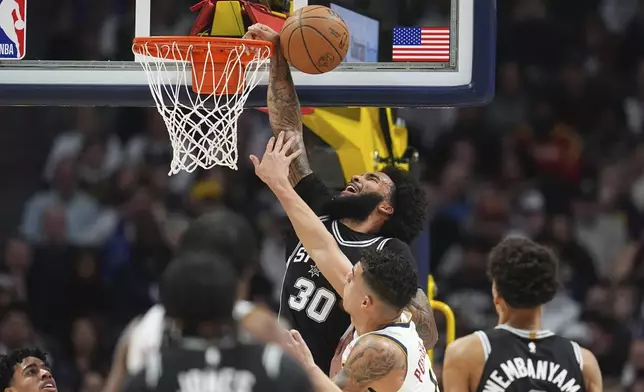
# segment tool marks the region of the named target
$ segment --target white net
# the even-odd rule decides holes
[[[237,124],[249,94],[258,84],[270,57],[270,47],[251,48],[242,43],[232,47],[221,48],[209,42],[196,46],[173,43],[161,44],[148,42],[144,45],[135,45],[132,51],[143,56],[137,60],[144,68],[158,112],[162,115],[170,137],[173,154],[169,175],[176,174],[182,170],[191,172],[200,167],[207,169],[217,166],[225,166],[236,170],[238,157],[237,142]],[[217,75],[206,67],[194,67],[195,57],[200,61],[205,57],[206,65],[215,66],[215,52],[228,51],[226,64],[217,65],[223,67],[222,73]],[[201,93],[203,89],[212,93]],[[250,54],[251,60],[245,66]]]

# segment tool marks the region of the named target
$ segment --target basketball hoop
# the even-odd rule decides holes
[[[271,42],[230,38],[191,36],[168,37],[140,37],[134,39],[132,51],[141,57],[137,59],[145,71],[156,106],[166,125],[174,153],[169,174],[177,174],[181,169],[191,173],[198,167],[209,169],[215,166],[225,166],[237,170],[237,123],[249,94],[259,83],[262,71],[270,59],[272,48]]]

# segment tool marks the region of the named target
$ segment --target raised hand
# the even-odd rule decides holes
[[[254,166],[256,175],[271,188],[278,185],[289,185],[288,174],[289,176],[289,166],[293,160],[297,158],[302,152],[301,148],[288,155],[287,155],[296,138],[292,136],[284,143],[285,133],[281,132],[277,138],[271,137],[268,143],[264,154],[261,160],[254,155],[250,155],[250,159]]]
[[[287,344],[287,349],[291,355],[301,363],[303,367],[307,370],[316,366],[315,362],[313,358],[310,350],[297,330],[290,330],[290,343]]]

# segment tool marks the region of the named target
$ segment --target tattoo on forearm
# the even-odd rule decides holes
[[[269,116],[269,120],[275,136],[284,131],[289,137],[296,136],[299,140],[292,145],[292,150],[305,149],[302,132],[302,121],[299,101],[297,95],[293,82],[288,63],[284,57],[279,51],[280,49],[276,48],[277,53],[271,58],[268,94],[267,97]],[[289,178],[290,183],[294,186],[304,177],[311,173],[311,171],[306,152],[301,155],[292,162],[290,167]]]
[[[416,325],[416,329],[424,344],[426,349],[429,350],[433,349],[438,339],[438,333],[436,324],[432,310],[427,297],[421,289],[418,289],[417,295],[412,300],[408,307],[412,314],[412,319]]]

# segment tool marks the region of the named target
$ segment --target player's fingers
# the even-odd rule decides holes
[[[263,39],[267,39],[268,37],[268,32],[264,26],[260,24],[256,24],[251,26],[248,28],[248,31],[253,33],[254,35],[255,33],[256,38]]]
[[[273,135],[269,140],[267,144],[266,150],[265,153],[269,153],[273,151],[275,142],[275,138]]]
[[[254,155],[250,155],[249,157],[255,168],[256,169],[258,168],[260,163],[259,159],[255,156]]]
[[[282,147],[281,152],[282,154],[286,155],[290,149],[294,142],[295,137],[294,136],[290,136],[286,141]]]
[[[288,161],[291,162],[302,154],[303,150],[301,149],[297,149],[299,150],[294,151],[291,155],[287,156]]]
[[[274,149],[275,152],[281,153],[284,143],[285,132],[280,132],[277,138]]]
[[[299,343],[304,344],[303,338],[302,337],[300,333],[296,330],[292,330],[291,333],[294,339]]]

